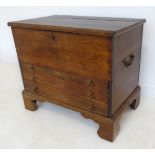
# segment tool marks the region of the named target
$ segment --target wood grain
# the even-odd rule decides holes
[[[15,40],[16,47],[19,58],[21,62],[30,63],[41,66],[50,67],[63,71],[90,77],[98,78],[107,80],[111,80],[111,57],[112,43],[110,38],[104,37],[100,37],[85,35],[79,35],[63,33],[55,32],[51,32],[35,30],[19,29],[13,28],[13,33]],[[49,37],[49,35],[55,36],[54,40]]]
[[[145,19],[118,18],[100,17],[95,17],[75,16],[62,16],[54,15],[56,16],[51,16],[39,18],[32,19],[14,22],[10,22],[7,24],[13,27],[17,27],[31,29],[50,30],[55,31],[71,33],[88,34],[94,35],[113,36],[114,34],[118,34],[129,29],[134,28],[144,23],[145,21]]]

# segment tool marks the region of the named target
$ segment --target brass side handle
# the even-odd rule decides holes
[[[135,56],[132,54],[130,54],[130,55],[124,58],[122,62],[123,62],[124,66],[126,67],[130,66],[133,62]]]

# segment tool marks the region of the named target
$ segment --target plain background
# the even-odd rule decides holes
[[[142,49],[141,63],[140,78],[140,84],[142,88],[142,95],[145,95],[155,97],[155,67],[154,69],[155,63],[155,59],[154,61],[155,55],[154,49],[155,39],[155,26],[155,7],[0,7],[0,62],[13,63],[18,63],[15,48],[11,31],[10,27],[7,26],[7,22],[32,18],[44,16],[55,15],[55,14],[66,15],[97,16],[117,17],[134,18],[146,18],[146,22],[144,26],[143,40]]]

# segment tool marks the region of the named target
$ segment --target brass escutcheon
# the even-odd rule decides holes
[[[34,67],[31,63],[29,66],[30,71],[33,72],[34,72]]]
[[[92,104],[89,108],[90,111],[95,111],[95,106],[93,105]]]
[[[90,92],[89,90],[88,97],[93,98],[95,98],[94,94],[91,90]]]
[[[32,77],[32,80],[36,80],[36,78],[34,77]]]
[[[38,89],[36,86],[32,88],[32,92],[36,92]]]
[[[93,80],[90,80],[89,79],[88,84],[91,89],[94,85],[94,84]]]

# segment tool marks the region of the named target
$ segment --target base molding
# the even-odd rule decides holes
[[[104,139],[112,142],[115,139],[119,132],[120,128],[119,122],[123,113],[129,106],[133,109],[135,109],[138,107],[140,100],[140,88],[138,85],[136,88],[126,100],[122,105],[118,111],[111,117],[107,117],[97,114],[75,107],[63,103],[59,103],[56,101],[55,101],[52,99],[38,95],[35,95],[31,93],[24,90],[22,94],[23,94],[24,104],[26,109],[33,111],[34,111],[38,108],[37,107],[36,101],[39,101],[44,102],[42,101],[52,102],[64,107],[81,113],[81,114],[84,118],[91,119],[97,123],[99,124],[99,128],[97,132],[100,137]]]

